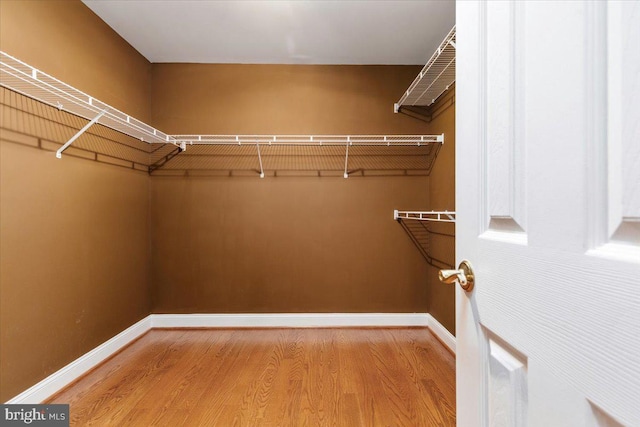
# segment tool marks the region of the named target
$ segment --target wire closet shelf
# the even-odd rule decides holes
[[[402,227],[425,260],[431,265],[439,269],[454,269],[453,265],[455,258],[455,236],[454,231],[456,216],[455,211],[404,211],[394,210],[394,218]]]
[[[18,93],[74,115],[90,120],[90,124],[99,123],[107,127],[147,143],[163,143],[178,144],[173,137],[150,126],[109,105],[104,103],[81,91],[23,62],[4,52],[0,51],[0,85]]]
[[[407,146],[420,146],[432,143],[444,143],[444,134],[439,135],[314,135],[173,135],[177,142],[187,145],[255,145],[308,146]]]
[[[263,150],[288,147],[332,147],[340,149],[344,148],[344,163],[343,178],[349,178],[349,166],[350,148],[363,147],[425,147],[431,144],[442,144],[444,140],[444,134],[438,135],[393,135],[389,136],[379,135],[316,135],[187,135],[173,135],[184,150],[188,145],[213,146],[235,146],[254,147],[259,166],[259,174],[260,178],[265,178],[265,166],[263,162]]]
[[[76,116],[90,121],[72,137],[55,154],[59,159],[63,151],[67,148],[89,128],[96,123],[147,143],[155,143],[175,146],[172,152],[163,156],[160,164],[152,165],[151,170],[160,166],[182,151],[186,150],[187,145],[250,145],[256,147],[258,159],[260,163],[260,176],[264,177],[260,150],[261,146],[283,145],[298,146],[345,146],[345,178],[350,146],[388,147],[419,147],[431,144],[443,144],[444,135],[274,135],[169,135],[43,72],[0,50],[0,86]]]
[[[394,210],[394,220],[413,220],[420,221],[443,222],[455,223],[455,219],[456,213],[452,211],[404,211]]]
[[[454,26],[447,35],[398,102],[394,106],[394,111],[398,113],[402,106],[421,106],[426,107],[431,105],[445,92],[446,92],[455,81],[456,69],[456,27]]]

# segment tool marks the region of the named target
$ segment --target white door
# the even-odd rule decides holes
[[[474,291],[466,293],[457,285],[457,409],[459,426],[640,426],[640,1],[624,1],[616,3],[577,0],[557,2],[519,1],[457,2],[457,152],[456,156],[457,260],[468,259],[474,267],[476,280]]]

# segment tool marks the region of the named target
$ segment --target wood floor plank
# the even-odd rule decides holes
[[[334,329],[246,329],[152,330],[130,346],[51,399],[47,403],[69,403],[71,407],[70,419],[73,426],[265,426],[455,426],[455,359],[426,328],[401,328],[379,329],[338,328]]]
[[[397,358],[407,376],[407,384],[413,384],[412,391],[428,397],[414,401],[426,407],[419,413],[427,417],[426,422],[432,425],[447,425],[455,421],[455,409],[448,402],[455,402],[455,383],[446,380],[446,376],[441,374],[442,364],[441,358],[447,360],[446,353],[439,353],[438,358],[428,353],[432,346],[420,346],[420,336],[414,331],[407,333],[408,342],[412,345],[413,351],[398,352]],[[420,356],[427,350],[427,364],[422,360]],[[455,370],[455,361],[451,359],[449,369]],[[396,337],[391,334],[387,337],[392,341],[398,341]],[[439,352],[441,348],[435,347],[433,351]],[[424,411],[425,408],[433,408],[436,410]],[[396,342],[396,345],[400,345],[404,343]]]

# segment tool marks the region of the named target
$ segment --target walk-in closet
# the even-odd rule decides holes
[[[442,21],[424,48],[421,62],[318,62],[304,60],[248,63],[150,60],[130,45],[101,2],[3,2],[0,46],[2,201],[2,402],[69,404],[71,423],[152,425],[170,421],[175,425],[246,425],[248,419],[287,420],[290,425],[378,421],[455,424],[454,286],[439,283],[438,270],[455,268],[455,34],[453,6],[437,5]],[[283,7],[283,2],[266,2],[259,7]],[[154,400],[168,409],[157,416]],[[127,397],[117,404],[113,393]]]

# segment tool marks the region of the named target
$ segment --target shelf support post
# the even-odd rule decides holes
[[[347,137],[346,151],[345,162],[344,174],[343,176],[345,179],[349,177],[348,172],[348,159],[349,153],[350,137]]]
[[[260,146],[259,142],[256,142],[257,151],[260,169],[260,178],[264,178],[265,176],[261,157]]]
[[[107,109],[104,109],[93,119],[89,122],[73,136],[61,147],[57,150],[56,155],[57,158],[60,159],[63,151],[67,149],[72,143],[84,133],[104,115],[107,111]]]

